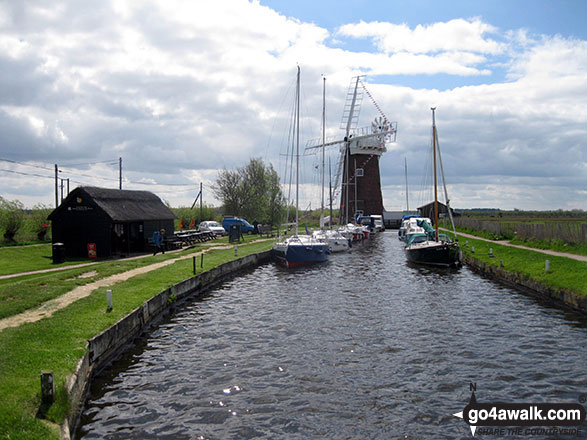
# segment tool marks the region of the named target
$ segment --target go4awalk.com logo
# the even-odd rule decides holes
[[[582,426],[585,420],[586,412],[584,407],[579,403],[506,403],[502,402],[486,403],[477,402],[475,394],[476,388],[474,383],[470,387],[472,392],[470,400],[463,410],[452,415],[463,419],[469,425],[473,436],[477,433],[482,434],[504,436],[523,435],[532,436],[552,436],[563,435],[581,437],[584,432]],[[585,396],[581,396],[578,401],[585,403]]]

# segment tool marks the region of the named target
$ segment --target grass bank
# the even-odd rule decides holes
[[[582,297],[587,297],[587,263],[563,257],[547,255],[541,253],[469,238],[459,238],[464,255],[490,266],[501,267],[502,261],[504,270],[535,281],[554,290],[571,292]],[[549,273],[545,269],[545,261],[549,259]],[[493,249],[493,257],[489,256],[490,249]],[[467,241],[469,246],[464,246]]]
[[[86,341],[110,326],[155,295],[173,285],[192,276],[192,259],[185,259],[151,272],[139,275],[113,287],[114,307],[112,312],[107,314],[104,289],[97,289],[88,296],[55,313],[51,318],[3,330],[0,335],[0,431],[5,439],[59,439],[59,427],[70,410],[65,384],[66,379],[74,370],[78,361],[85,353]],[[223,263],[247,255],[263,251],[271,248],[271,240],[256,243],[239,245],[239,256],[235,258],[233,249],[209,251],[204,258],[204,267],[200,269],[200,259],[198,259],[198,272],[207,271]],[[44,419],[36,417],[40,407],[40,382],[39,373],[43,370],[53,370],[55,378],[56,400],[50,407],[42,409]],[[147,258],[151,264],[155,259]]]

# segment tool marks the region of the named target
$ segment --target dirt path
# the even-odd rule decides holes
[[[185,255],[175,258],[113,275],[76,288],[58,297],[44,303],[38,307],[10,317],[0,320],[0,331],[6,328],[17,327],[24,323],[31,322],[35,322],[51,316],[57,311],[66,307],[72,303],[91,294],[97,288],[109,287],[126,280],[137,275],[153,271],[181,260],[193,258],[214,249],[232,249],[233,245],[225,246],[214,246],[196,253]]]
[[[460,236],[479,240],[512,247],[538,252],[549,255],[564,257],[580,261],[587,262],[587,256],[585,256],[548,250],[533,248],[525,246],[512,244],[508,240],[497,241],[459,232],[457,232],[457,235]]]

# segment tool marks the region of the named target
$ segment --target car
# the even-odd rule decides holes
[[[227,233],[225,229],[224,229],[222,225],[215,221],[204,221],[199,224],[198,231],[201,232],[212,232],[216,235],[226,235]]]
[[[255,228],[251,224],[244,219],[236,217],[230,216],[226,216],[223,218],[222,225],[228,234],[231,226],[239,224],[240,226],[240,230],[242,234],[254,234]]]

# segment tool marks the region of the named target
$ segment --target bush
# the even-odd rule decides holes
[[[24,218],[24,206],[19,200],[8,201],[0,196],[0,226],[4,232],[4,240],[14,242],[14,238],[16,234],[22,226]]]
[[[31,214],[29,218],[30,226],[31,231],[37,236],[38,240],[43,241],[45,240],[45,237],[49,229],[49,221],[47,218],[53,209],[48,206],[43,204],[38,204],[33,207]]]

